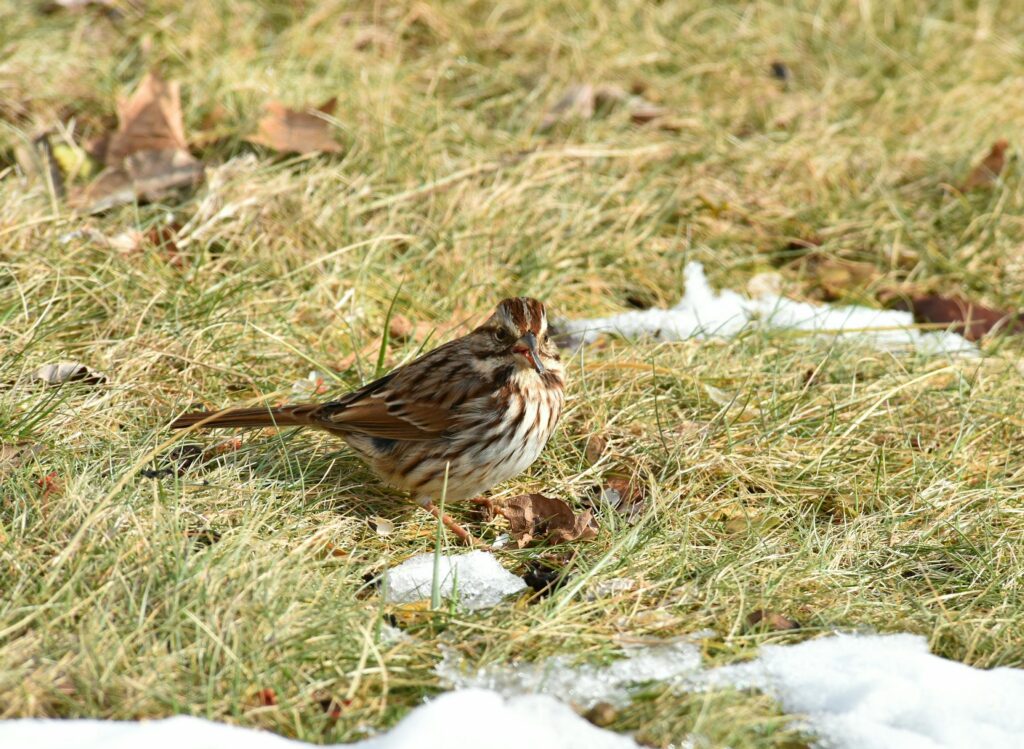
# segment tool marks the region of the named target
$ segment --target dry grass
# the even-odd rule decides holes
[[[133,718],[183,712],[264,727],[319,743],[354,739],[364,726],[385,727],[439,686],[432,672],[442,641],[484,661],[561,652],[607,658],[618,635],[679,635],[710,627],[709,659],[742,658],[774,635],[743,633],[744,616],[761,607],[796,617],[808,633],[841,628],[925,633],[937,653],[983,667],[1024,664],[1020,344],[988,341],[984,361],[950,362],[786,335],[753,333],[728,343],[612,343],[572,359],[569,413],[540,463],[501,492],[537,490],[578,501],[612,471],[633,471],[647,487],[649,512],[633,527],[604,512],[600,539],[564,554],[575,582],[545,600],[470,616],[386,608],[366,577],[432,545],[433,524],[374,481],[350,454],[320,435],[262,433],[177,477],[143,478],[175,449],[164,425],[187,406],[281,397],[312,368],[335,372],[338,392],[372,377],[388,306],[437,326],[436,341],[510,292],[541,296],[568,317],[622,310],[630,299],[669,305],[681,294],[685,261],[703,260],[714,283],[739,289],[757,271],[780,268],[789,294],[814,297],[819,286],[794,260],[793,239],[818,238],[823,254],[873,264],[883,280],[845,295],[868,304],[879,284],[913,283],[1011,305],[1024,295],[1023,189],[1015,161],[994,190],[963,196],[948,192],[998,136],[1014,137],[1024,114],[1020,75],[1024,22],[1011,4],[896,2],[543,4],[297,2],[147,3],[112,20],[96,13],[41,15],[16,2],[0,5],[0,151],[0,343],[0,439],[39,443],[35,457],[3,468],[0,540],[0,714]],[[152,66],[183,83],[186,130],[194,134],[218,107],[221,120],[194,150],[212,167],[207,187],[177,202],[120,209],[88,220],[70,214],[41,182],[24,179],[10,155],[50,113],[74,113],[77,135],[100,129],[122,95]],[[767,697],[736,693],[678,696],[654,687],[613,724],[663,747],[689,733],[717,747],[792,746],[797,739]],[[344,156],[280,159],[241,142],[268,97],[299,105],[335,96]],[[537,133],[544,106],[580,79],[643,86],[675,116],[675,130],[634,126],[623,111]],[[170,214],[196,234],[173,255],[166,246],[120,255],[75,232],[87,225],[106,235],[164,224]],[[56,359],[76,359],[110,374],[106,386],[28,387],[27,372]],[[612,576],[638,579],[637,591],[588,603],[586,585]],[[394,615],[415,639],[388,643],[376,636],[383,618]],[[582,450],[594,432],[611,439],[605,458],[591,467]],[[387,345],[388,366],[415,356],[416,342]],[[374,514],[397,519],[396,535],[382,539],[370,527]],[[318,704],[324,694],[347,702],[336,724]],[[705,386],[732,392],[745,407],[716,405]],[[767,75],[777,58],[794,74],[787,87]],[[503,552],[514,570],[545,552]],[[260,706],[260,689],[274,689],[278,705]],[[47,492],[39,480],[53,472],[60,487]]]

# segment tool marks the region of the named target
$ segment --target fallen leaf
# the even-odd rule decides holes
[[[419,341],[425,340],[434,330],[434,326],[425,321],[413,322],[406,316],[399,314],[393,314],[389,321],[389,338],[398,342]]]
[[[31,374],[31,380],[42,382],[48,385],[59,385],[70,382],[78,382],[91,385],[103,384],[106,380],[105,376],[92,370],[84,364],[73,362],[59,362],[55,364],[44,365]]]
[[[641,487],[629,479],[619,476],[613,476],[607,479],[601,497],[603,502],[610,506],[630,524],[636,523],[645,508],[645,496]]]
[[[249,142],[267,147],[279,152],[288,153],[341,152],[342,148],[331,136],[330,123],[321,114],[332,114],[337,100],[333,98],[314,110],[299,111],[291,109],[276,101],[269,102],[265,105],[266,115],[259,121],[257,134],[246,138]]]
[[[188,150],[188,145],[185,137],[180,98],[180,87],[178,83],[165,81],[156,73],[148,73],[130,98],[117,102],[119,127],[111,136],[106,148],[105,159],[108,166],[119,166],[124,158],[141,151]]]
[[[614,84],[604,84],[596,85],[585,83],[570,86],[545,113],[539,126],[540,132],[545,132],[561,122],[592,119],[595,115],[623,105],[628,109],[631,120],[636,124],[645,124],[668,115],[668,110],[639,95],[632,95],[623,88]]]
[[[586,443],[584,451],[587,462],[592,466],[596,464],[607,448],[607,439],[600,435],[595,434],[589,436]]]
[[[798,622],[794,620],[775,612],[760,609],[752,612],[746,617],[746,629],[757,631],[784,631],[798,629],[802,626]]]
[[[124,203],[158,200],[176,189],[194,186],[203,180],[203,165],[189,153],[182,123],[179,85],[175,82],[167,82],[150,72],[129,99],[118,103],[119,128],[107,139],[104,157],[107,167],[91,184],[71,196],[71,205],[92,212],[99,212]]]
[[[535,540],[548,543],[558,543],[596,538],[597,525],[589,508],[577,516],[568,504],[561,500],[535,493],[515,496],[507,499],[491,502],[490,507],[493,512],[506,518],[509,522],[511,535],[515,538],[518,547],[522,548]]]
[[[1005,167],[1006,159],[1006,151],[1009,144],[1005,139],[1000,139],[993,143],[989,152],[972,170],[961,187],[961,192],[992,186]]]
[[[1024,314],[1000,310],[969,301],[957,296],[946,297],[939,295],[930,294],[911,297],[910,307],[916,321],[923,323],[947,324],[953,332],[958,333],[969,340],[975,341],[994,331],[1017,333],[1024,332]],[[896,305],[904,308],[908,305],[904,302]]]
[[[26,442],[19,442],[12,444],[0,444],[0,471],[7,471],[20,467],[30,460],[42,451],[42,445]]]

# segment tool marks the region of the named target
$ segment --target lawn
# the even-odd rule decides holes
[[[74,10],[0,1],[0,495],[0,716],[138,718],[187,713],[331,744],[386,728],[443,687],[434,671],[445,645],[477,664],[568,654],[582,662],[606,662],[622,640],[700,634],[708,664],[740,662],[768,642],[796,642],[832,630],[922,633],[936,654],[980,667],[1024,666],[1024,389],[1020,339],[992,334],[979,342],[982,357],[953,357],[755,327],[734,338],[662,342],[609,337],[566,355],[569,400],[559,429],[538,463],[494,496],[542,492],[584,509],[616,477],[630,480],[643,504],[631,519],[596,501],[596,540],[496,552],[513,573],[557,569],[567,581],[553,592],[474,613],[385,604],[376,583],[382,571],[435,546],[436,525],[328,436],[309,432],[170,433],[167,423],[190,407],[287,400],[312,369],[323,373],[325,397],[345,392],[482,320],[504,295],[531,294],[565,320],[675,303],[686,290],[685,263],[702,261],[712,286],[742,291],[767,277],[792,299],[883,307],[910,293],[956,294],[1000,310],[1024,300],[1024,188],[1015,149],[1024,115],[1024,18],[1012,4],[937,0],[696,3],[366,2],[120,2]],[[69,195],[92,178],[81,157],[89,139],[115,128],[117,108],[150,70],[179,83],[188,148],[207,167],[204,185],[89,215],[70,206],[52,180],[25,167],[25,151],[45,129]],[[807,741],[769,697],[748,690],[684,694],[653,684],[608,724],[653,746],[795,747]],[[336,97],[330,128],[339,153],[290,155],[248,141],[270,100],[301,110]],[[583,83],[620,88],[592,114],[549,113],[566,89]],[[956,189],[1000,137],[1010,140],[1006,169],[981,190]],[[80,361],[107,379],[48,387],[30,379],[39,366]],[[490,542],[505,529],[458,505],[448,509]],[[795,631],[748,625],[759,609],[800,623]],[[409,335],[383,336],[395,314],[415,324]],[[631,588],[595,596],[602,580],[631,579]],[[650,123],[635,114],[637,102],[660,111]],[[409,638],[382,638],[383,624],[403,629]]]

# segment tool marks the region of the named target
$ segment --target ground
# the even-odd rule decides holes
[[[599,506],[600,536],[564,547],[500,551],[502,564],[519,573],[542,558],[564,570],[570,582],[546,598],[469,614],[383,605],[373,580],[384,569],[435,546],[432,519],[375,482],[352,454],[326,436],[308,433],[170,434],[166,424],[189,406],[286,399],[312,368],[325,373],[328,391],[342,393],[482,318],[503,295],[533,294],[566,319],[674,303],[685,290],[684,263],[703,261],[713,286],[743,290],[755,275],[771,271],[791,297],[879,306],[907,287],[961,294],[995,307],[1014,306],[1024,294],[1024,193],[1013,151],[1024,111],[1024,19],[1012,4],[956,2],[506,3],[220,2],[118,2],[119,13],[0,4],[0,382],[0,439],[36,446],[3,465],[0,520],[0,715],[130,718],[190,713],[329,744],[388,726],[441,687],[433,671],[443,642],[482,663],[563,653],[594,662],[613,656],[617,637],[669,637],[707,630],[706,659],[719,664],[750,657],[762,643],[797,640],[835,629],[919,632],[938,654],[980,667],[1024,666],[1021,344],[1010,336],[982,341],[983,359],[955,360],[814,337],[754,331],[727,341],[609,342],[567,355],[568,405],[559,430],[536,466],[495,495],[540,491],[582,507],[612,475],[630,476],[646,497],[634,524]],[[44,125],[74,143],[115,124],[115,104],[151,69],[181,83],[186,134],[209,170],[204,188],[84,218],[16,164],[16,151]],[[708,746],[784,747],[805,741],[768,697],[742,691],[679,696],[655,685],[609,723],[659,747],[693,736]],[[299,108],[334,97],[339,154],[287,157],[244,142],[271,98]],[[661,121],[634,123],[627,103],[542,129],[545,112],[570,85],[615,84],[667,110]],[[106,374],[106,383],[47,388],[27,381],[39,365],[76,360]],[[996,139],[1010,139],[1010,165],[992,186],[963,194],[955,189]],[[746,625],[756,609],[798,620],[802,629],[774,633]],[[382,341],[389,312],[426,324],[417,335]],[[171,226],[125,252],[95,238]],[[595,600],[586,593],[612,577],[635,580],[633,589]],[[503,529],[458,506],[451,511],[491,540]],[[833,284],[820,270],[839,260],[860,264]],[[382,623],[400,625],[413,639],[381,640]],[[592,435],[609,443],[596,464],[585,456]],[[182,460],[181,443],[202,445],[204,459]],[[392,535],[378,534],[377,516],[395,521]],[[166,237],[202,225],[189,243]]]

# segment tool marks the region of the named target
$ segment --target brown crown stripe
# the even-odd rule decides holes
[[[544,308],[542,303],[535,299],[524,297],[519,297],[506,300],[501,305],[505,310],[511,322],[520,330],[527,330],[532,332],[536,335],[540,335],[544,317]]]

